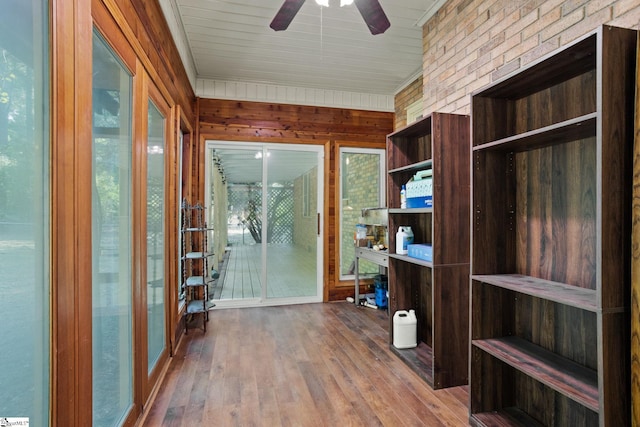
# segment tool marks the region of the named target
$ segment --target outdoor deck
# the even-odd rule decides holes
[[[267,260],[267,298],[278,298],[312,296],[316,295],[317,290],[316,257],[315,253],[299,249],[292,245],[268,245]],[[261,245],[255,244],[236,244],[227,247],[223,262],[219,267],[220,277],[217,281],[212,291],[213,300],[226,300],[260,298],[262,283],[262,262]]]

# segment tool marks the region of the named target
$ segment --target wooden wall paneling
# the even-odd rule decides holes
[[[293,105],[251,102],[243,102],[200,98],[199,103],[200,107],[199,120],[200,132],[210,135],[232,136],[236,139],[243,138],[254,141],[259,141],[300,143],[300,140],[333,140],[356,141],[364,143],[382,143],[386,132],[392,131],[393,113]]]
[[[636,58],[635,119],[635,130],[633,162],[632,225],[632,244],[631,317],[631,382],[632,412],[631,420],[633,426],[640,426],[640,50]],[[640,33],[636,44],[640,45]]]
[[[193,130],[192,124],[184,113],[183,109],[180,105],[176,105],[174,119],[174,155],[173,182],[175,182],[174,197],[176,201],[175,205],[171,205],[173,209],[175,217],[175,228],[176,232],[182,227],[178,222],[178,213],[181,207],[182,200],[179,196],[181,193],[183,198],[187,197],[188,180],[188,176],[185,172],[189,170],[188,165],[190,161],[189,150],[191,145]],[[169,335],[171,338],[171,346],[170,351],[173,354],[184,329],[180,325],[185,307],[178,300],[177,287],[181,285],[182,277],[179,277],[179,273],[177,268],[178,260],[174,264],[175,272],[172,284],[176,287],[170,293],[169,298],[170,310]],[[178,248],[177,232],[176,235],[176,240],[173,247]],[[180,145],[180,133],[182,133],[182,148]],[[181,253],[177,248],[176,257]]]
[[[92,424],[92,364],[91,359],[92,329],[91,262],[86,262],[86,254],[91,254],[91,143],[92,135],[91,120],[92,104],[91,61],[92,27],[90,3],[80,0],[55,0],[51,2],[51,123],[51,267],[52,318],[51,339],[51,425],[79,426]]]

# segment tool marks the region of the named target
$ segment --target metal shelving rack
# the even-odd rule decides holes
[[[189,205],[185,199],[182,203],[182,252],[181,256],[182,268],[182,286],[184,290],[186,306],[185,315],[185,334],[188,333],[189,322],[193,316],[201,314],[203,318],[203,329],[205,333],[208,320],[208,313],[215,305],[208,299],[209,287],[214,280],[209,275],[209,259],[215,254],[207,251],[208,232],[213,229],[208,228],[204,219],[205,208],[201,204]]]

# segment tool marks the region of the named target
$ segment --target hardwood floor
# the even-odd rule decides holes
[[[148,426],[458,426],[468,425],[467,386],[434,391],[390,351],[388,344],[388,318],[386,312],[339,302],[335,303],[218,310],[211,311],[206,334],[196,328],[183,338],[143,425]]]

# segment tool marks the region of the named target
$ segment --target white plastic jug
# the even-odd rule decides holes
[[[410,226],[400,226],[396,235],[396,254],[405,255],[408,253],[408,245],[413,243],[414,236]]]
[[[413,348],[417,346],[417,319],[414,310],[397,310],[393,317],[393,344],[395,348],[402,349]]]

